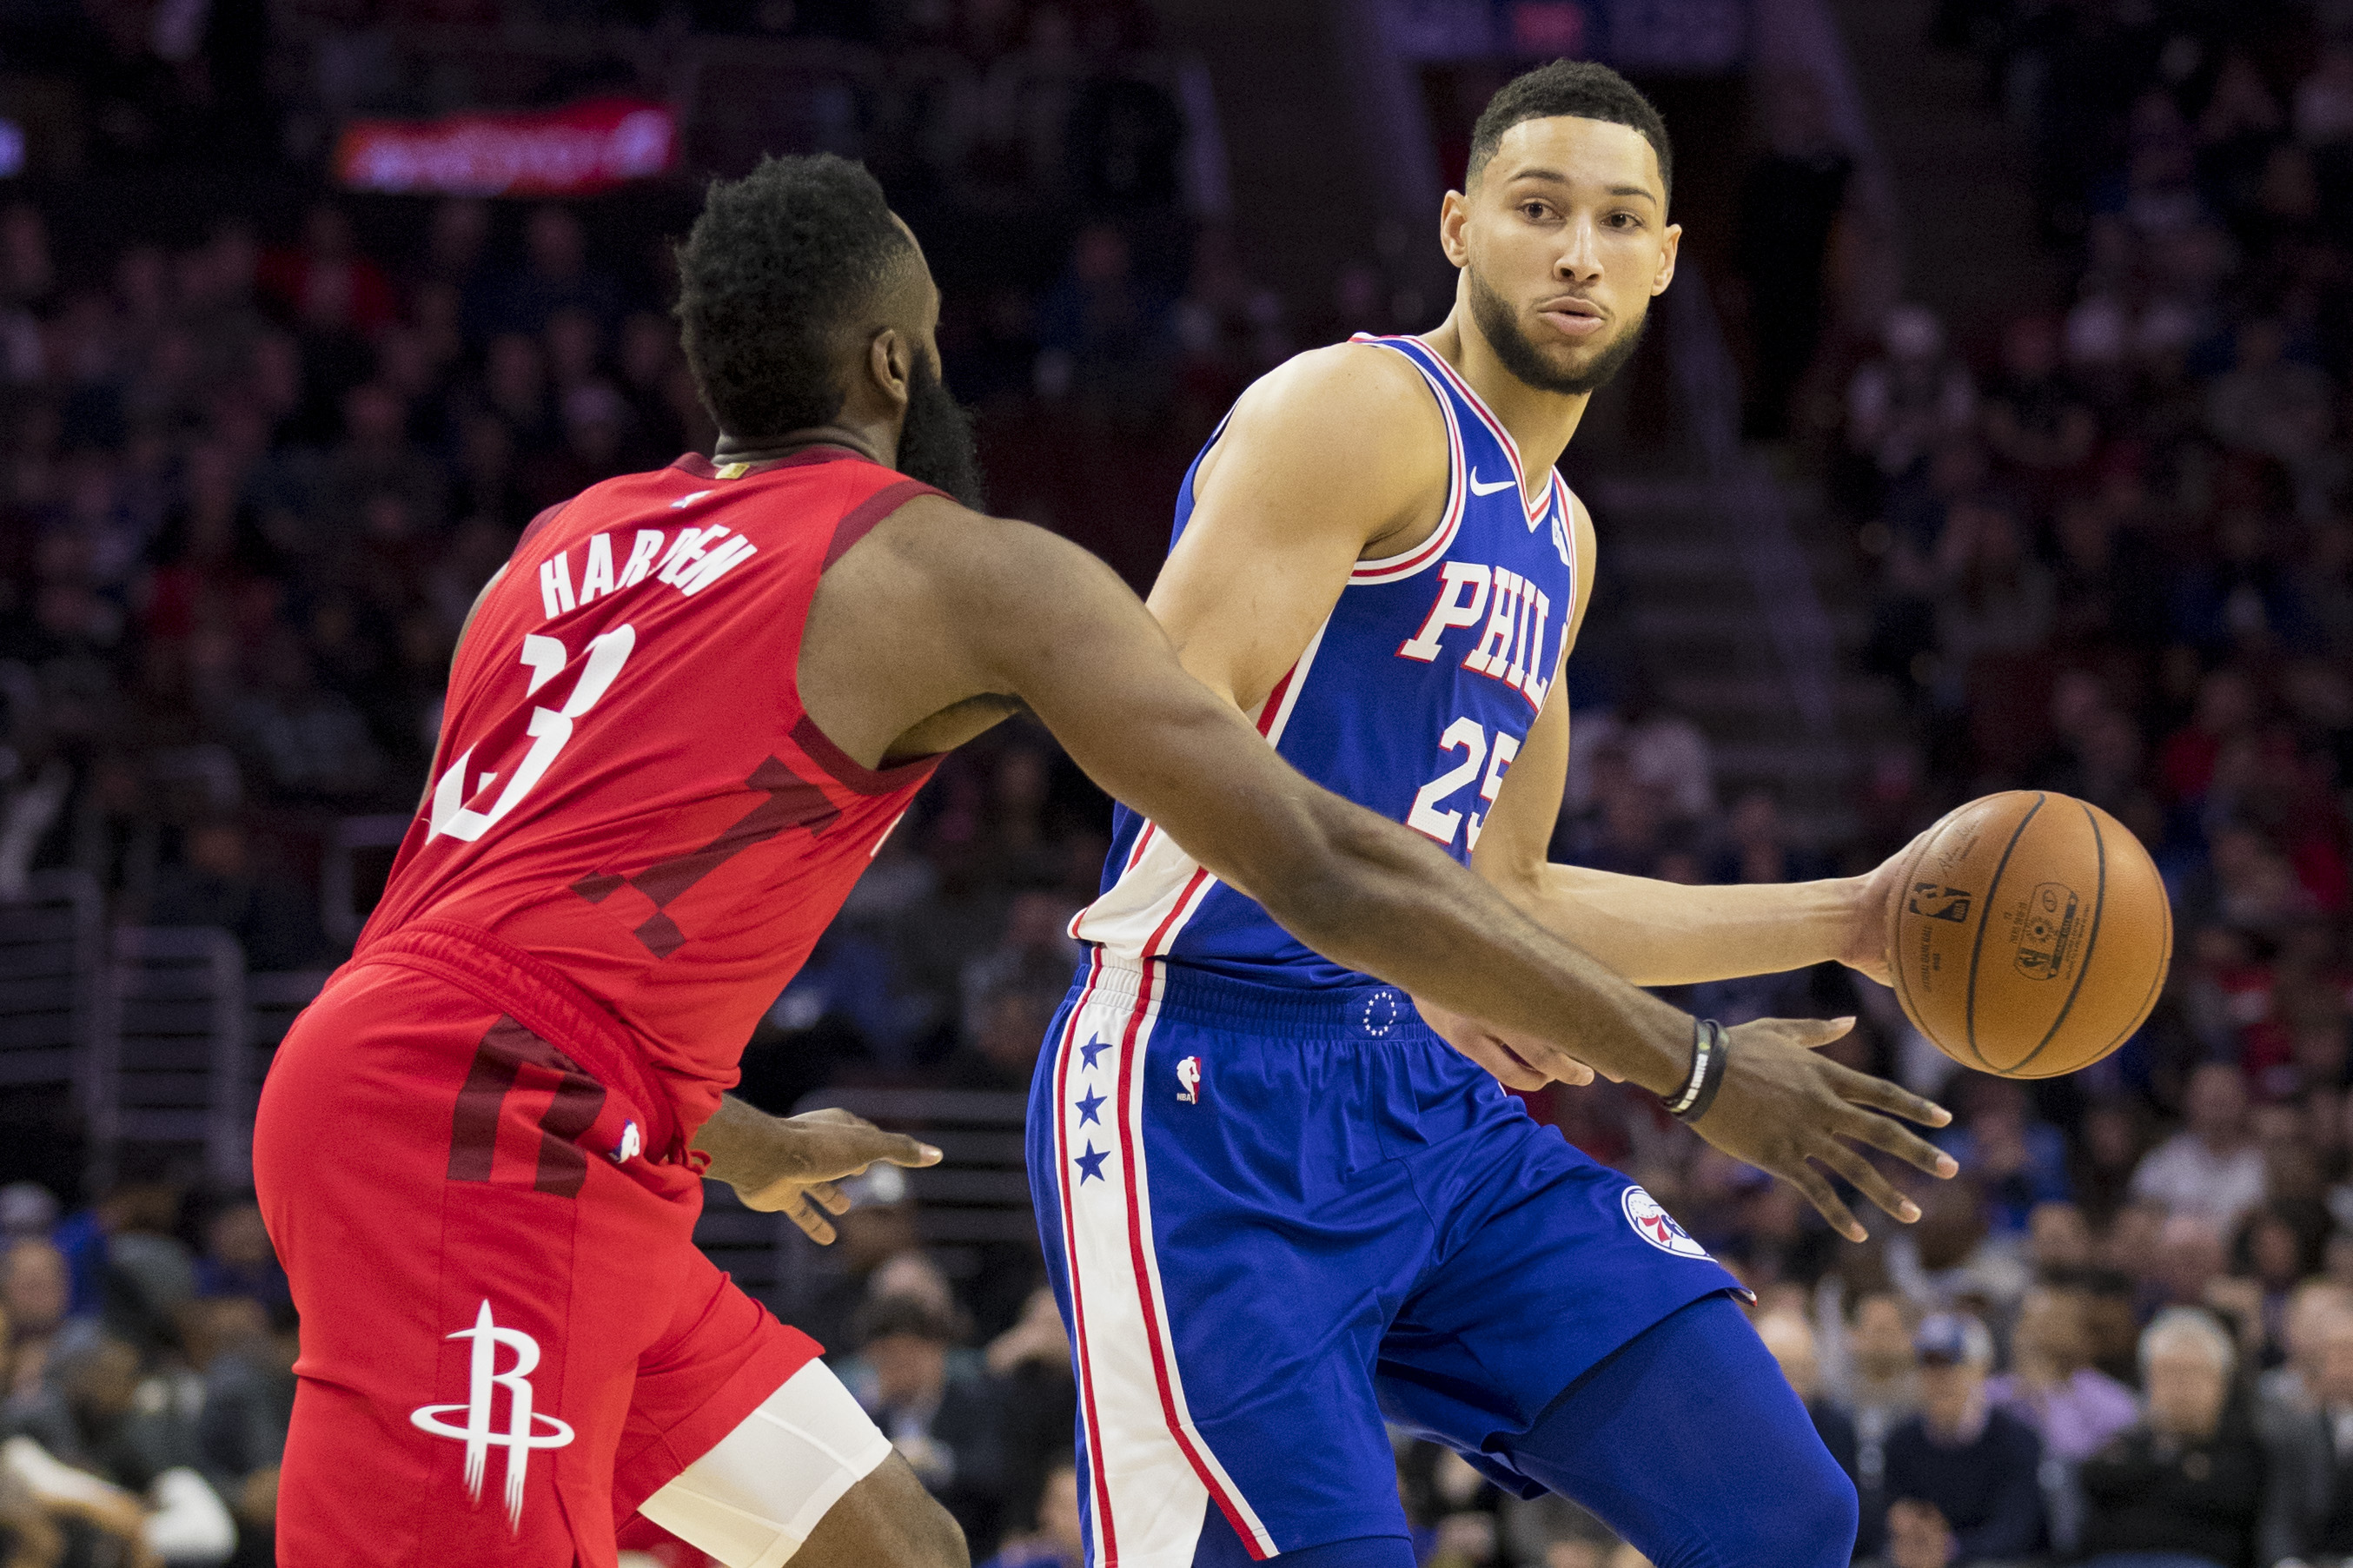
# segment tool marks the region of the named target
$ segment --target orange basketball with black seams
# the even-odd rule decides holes
[[[1910,1020],[1955,1062],[2018,1079],[2052,1077],[2077,1070],[2110,1054],[2138,1028],[2157,1002],[2169,964],[2173,931],[2166,890],[2152,860],[2130,830],[2095,805],[2053,792],[2017,791],[1988,795],[1957,808],[1928,831],[1907,862],[1889,934],[1888,960],[1897,994]]]

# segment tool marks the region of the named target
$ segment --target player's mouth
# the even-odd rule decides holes
[[[1586,300],[1575,297],[1562,297],[1546,301],[1538,307],[1537,317],[1566,337],[1581,340],[1598,332],[1605,324],[1605,316],[1599,307]]]

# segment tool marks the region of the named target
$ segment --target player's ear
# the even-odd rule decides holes
[[[1676,267],[1679,251],[1679,243],[1683,231],[1681,226],[1670,224],[1663,231],[1662,258],[1651,289],[1653,297],[1662,294],[1672,281]]]
[[[881,394],[895,406],[903,408],[910,401],[913,357],[913,344],[907,335],[896,328],[884,328],[870,340],[866,369]]]
[[[1441,202],[1440,242],[1449,262],[1459,269],[1468,264],[1468,253],[1462,232],[1470,215],[1470,202],[1461,191],[1449,190]]]

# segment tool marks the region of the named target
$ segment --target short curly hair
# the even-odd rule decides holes
[[[1494,93],[1475,122],[1469,152],[1467,179],[1473,182],[1496,152],[1503,135],[1513,126],[1530,120],[1559,116],[1590,119],[1626,125],[1646,138],[1656,153],[1665,194],[1671,197],[1672,183],[1672,147],[1662,115],[1645,96],[1616,70],[1596,62],[1562,59],[1534,68],[1511,80]]]
[[[828,153],[805,157],[766,158],[750,174],[735,181],[713,181],[690,236],[675,251],[681,288],[676,310],[683,348],[702,402],[723,432],[740,439],[760,439],[825,424],[839,415],[848,392],[837,362],[844,331],[898,279],[916,250],[894,217],[880,185],[862,165]]]

